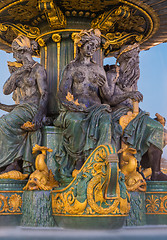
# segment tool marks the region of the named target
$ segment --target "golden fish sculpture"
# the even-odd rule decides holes
[[[35,154],[39,151],[43,152],[37,156],[35,162],[35,166],[36,170],[30,175],[28,182],[24,188],[22,189],[25,190],[52,190],[53,188],[58,186],[58,183],[54,178],[53,174],[51,170],[48,170],[48,168],[45,162],[46,154],[47,150],[48,152],[52,152],[52,149],[42,146],[40,146],[36,144],[34,148],[33,149],[32,153]]]

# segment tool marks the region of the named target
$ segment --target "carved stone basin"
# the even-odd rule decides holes
[[[124,181],[123,175],[119,172],[118,163],[118,158],[114,148],[110,145],[101,145],[94,150],[87,159],[82,168],[78,171],[69,185],[64,187],[58,188],[51,192],[52,198],[52,213],[58,227],[81,229],[110,229],[121,228],[129,211],[129,200]]]
[[[151,225],[162,225],[167,224],[167,181],[160,182],[160,181],[152,181],[148,182],[147,182],[146,201],[146,224]]]
[[[54,219],[56,223],[58,226],[59,227],[71,229],[85,229],[100,230],[109,229],[107,230],[122,228],[124,224],[125,218],[125,216],[121,216],[117,217],[113,215],[114,216],[103,216],[99,217],[95,216],[86,216],[88,217],[80,216],[81,217],[75,216],[71,216],[73,217],[67,216],[55,216],[54,214]]]
[[[18,180],[4,179],[0,179],[0,226],[19,226],[20,224],[22,213],[22,200],[23,188],[27,182],[27,180]]]

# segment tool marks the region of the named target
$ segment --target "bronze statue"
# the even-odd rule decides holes
[[[36,170],[31,174],[27,183],[23,190],[51,190],[55,187],[58,187],[58,183],[59,182],[55,181],[52,171],[48,169],[48,168],[45,162],[46,154],[47,150],[48,152],[52,152],[53,150],[49,148],[42,146],[40,146],[36,144],[33,148],[32,150],[33,154],[36,154],[39,150],[41,153],[37,155],[35,162],[35,166]]]
[[[114,121],[114,132],[113,136],[117,144],[117,148],[121,147],[120,146],[120,142],[118,142],[118,139],[122,139],[122,141],[137,150],[137,154],[135,154],[139,164],[144,168],[148,168],[151,167],[152,171],[152,180],[167,180],[167,176],[160,171],[160,164],[161,160],[162,150],[164,146],[164,124],[161,124],[153,119],[150,118],[148,113],[144,112],[140,110],[138,115],[128,125],[125,129],[122,136],[122,131],[115,131],[118,127],[120,117],[124,115],[129,111],[132,110],[132,99],[127,99],[116,106],[112,106],[112,114]],[[139,55],[140,49],[138,45],[134,44],[135,45],[123,46],[115,56],[119,65],[119,77],[117,73],[118,70],[116,65],[106,66],[105,67],[108,83],[113,95],[124,94],[136,90],[137,92],[137,82],[139,78],[140,74],[139,63]],[[165,122],[161,120],[161,122]]]
[[[113,95],[110,88],[109,88],[104,69],[92,60],[92,56],[99,47],[101,42],[100,33],[98,30],[90,30],[88,31],[82,31],[78,36],[78,52],[77,57],[66,66],[62,75],[59,92],[59,96],[61,104],[59,117],[54,122],[55,126],[63,128],[63,143],[60,149],[55,153],[60,166],[60,174],[65,176],[70,177],[73,170],[80,167],[92,151],[99,145],[112,142],[112,118],[110,105],[114,106],[129,98],[141,101],[142,99],[142,94],[137,91],[126,92],[120,95]]]
[[[48,93],[46,77],[46,72],[42,65],[32,59],[33,52],[38,48],[36,41],[30,41],[26,36],[19,36],[13,41],[12,45],[13,55],[17,62],[10,66],[11,75],[4,85],[3,90],[4,94],[7,95],[13,93],[13,98],[17,104],[8,106],[9,105],[0,104],[0,109],[10,112],[0,118],[0,145],[1,151],[0,162],[1,172],[15,170],[20,170],[20,166],[23,167],[23,172],[31,172],[34,162],[34,158],[31,153],[32,151],[32,147],[41,142],[41,134],[40,129],[42,126],[42,121],[46,113],[46,109],[48,98]],[[29,126],[27,129],[27,123]]]
[[[118,53],[117,60],[120,63],[119,76],[117,66],[114,71],[109,68],[107,72],[107,78],[104,69],[92,61],[92,57],[100,44],[100,34],[98,30],[91,30],[87,31],[82,31],[78,36],[78,52],[77,57],[66,66],[62,75],[59,94],[60,102],[60,115],[55,121],[54,125],[63,128],[63,143],[61,147],[56,153],[57,161],[60,165],[60,173],[66,177],[70,177],[74,168],[79,169],[91,152],[94,149],[101,144],[112,143],[116,146],[118,151],[120,148],[120,140],[127,144],[132,148],[136,149],[137,153],[135,155],[136,159],[145,167],[152,167],[152,180],[167,180],[167,176],[160,171],[160,163],[163,145],[164,147],[163,136],[164,132],[163,127],[160,123],[150,118],[147,113],[140,111],[134,119],[123,130],[119,123],[120,117],[124,115],[130,110],[132,110],[131,99],[138,102],[142,101],[143,97],[141,93],[137,89],[137,83],[140,74],[139,67],[139,48],[137,45],[125,47]],[[143,160],[147,157],[147,161]]]

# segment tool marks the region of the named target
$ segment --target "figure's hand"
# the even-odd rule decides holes
[[[31,72],[32,70],[32,66],[28,65],[23,65],[23,71]]]
[[[35,128],[36,130],[42,127],[42,121],[44,116],[45,115],[39,112],[35,115],[35,116],[32,122],[34,125],[35,123]]]
[[[17,85],[22,79],[19,77],[22,77],[22,74],[26,72],[30,72],[31,71],[31,67],[29,66],[25,66],[27,67],[23,66],[19,68],[11,74],[10,79],[11,82],[15,82]],[[18,79],[19,78],[19,81]]]
[[[143,101],[143,95],[138,91],[131,91],[133,92],[129,92],[129,98],[131,98],[132,100],[139,101],[137,102]]]
[[[104,76],[100,74],[99,75],[97,79],[97,83],[99,87],[101,87],[105,84],[106,80],[105,76]]]
[[[80,111],[80,112],[84,111],[84,109],[82,105],[76,105],[72,102],[71,102],[69,103],[68,104],[68,108],[72,111]]]
[[[21,74],[25,72],[30,72],[32,69],[32,67],[28,65],[23,65],[23,66],[17,69],[17,70],[13,73],[18,75],[19,74],[20,75]]]

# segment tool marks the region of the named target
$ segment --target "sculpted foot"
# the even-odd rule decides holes
[[[151,180],[154,181],[167,181],[167,175],[163,173],[160,171],[158,172],[156,172],[152,175]]]

